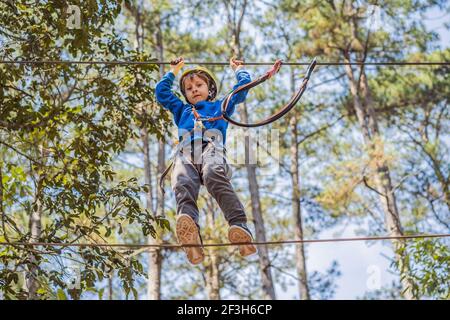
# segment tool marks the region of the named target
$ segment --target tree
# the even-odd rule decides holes
[[[245,0],[241,2],[239,1],[232,4],[227,1],[222,2],[227,12],[227,27],[231,38],[229,38],[232,44],[231,48],[234,55],[238,57],[243,57],[243,51],[241,45],[241,32],[243,20],[248,6],[251,5]],[[246,160],[246,167],[249,185],[252,211],[255,227],[255,240],[258,242],[266,242],[266,234],[262,212],[256,169],[255,165],[250,163]],[[276,299],[275,292],[270,265],[269,255],[267,246],[263,245],[258,248],[259,261],[261,273],[263,296],[264,299]],[[247,107],[242,109],[241,117],[243,122],[248,122],[248,118]],[[250,148],[248,139],[246,142],[246,150]]]
[[[442,6],[444,2],[426,1],[411,2],[407,1],[387,2],[382,5],[378,3],[377,9],[381,10],[388,16],[396,18],[391,20],[393,27],[389,34],[386,30],[373,31],[368,27],[372,13],[370,2],[360,3],[352,3],[344,1],[331,1],[319,6],[313,1],[300,4],[290,1],[283,1],[284,10],[292,10],[300,25],[305,32],[305,42],[299,43],[298,50],[310,55],[319,55],[329,61],[338,60],[347,63],[356,61],[364,62],[370,57],[372,61],[377,58],[382,60],[399,59],[411,50],[425,50],[427,41],[433,39],[433,34],[427,34],[422,23],[409,23],[409,17],[419,14],[434,5]],[[364,176],[363,181],[367,187],[378,194],[383,209],[385,220],[385,227],[389,234],[398,236],[403,234],[394,185],[391,177],[392,173],[385,156],[382,131],[375,108],[375,102],[368,79],[368,72],[363,64],[356,67],[346,64],[344,68],[351,97],[351,101],[354,114],[361,130],[367,154],[371,161],[370,184]],[[404,296],[409,299],[415,298],[412,292],[412,281],[409,275],[409,267],[406,257],[400,253],[406,244],[402,241],[392,241],[400,271]],[[398,16],[399,11],[403,13],[404,19]],[[407,37],[413,33],[415,37]]]
[[[152,90],[143,84],[150,81],[155,65],[128,66],[121,70],[105,65],[90,65],[58,64],[50,67],[42,64],[21,65],[15,64],[8,65],[2,64],[0,68],[0,98],[1,164],[2,216],[1,240],[8,242],[66,242],[74,244],[85,242],[92,244],[105,241],[113,232],[122,233],[124,225],[138,222],[144,235],[156,232],[153,223],[161,224],[147,211],[142,209],[137,198],[142,189],[133,178],[116,182],[110,164],[113,155],[124,148],[126,141],[137,134],[133,129],[136,120],[133,106],[140,101],[144,101],[153,95]],[[112,1],[100,11],[100,2],[91,2],[80,7],[83,23],[80,29],[68,29],[66,19],[61,19],[61,13],[67,13],[67,5],[58,2],[40,3],[31,8],[23,1],[11,6],[0,2],[2,24],[1,41],[5,43],[0,54],[6,60],[60,60],[78,57],[82,60],[99,59],[145,60],[150,58],[124,48],[124,42],[109,25],[120,11],[120,4]],[[86,247],[30,246],[12,245],[2,247],[1,262],[2,266],[0,286],[6,298],[64,298],[66,290],[72,298],[79,298],[84,290],[93,290],[95,281],[100,280],[113,269],[117,270],[126,294],[138,295],[133,286],[135,276],[142,273],[142,266],[136,259],[129,259],[121,252],[112,248]],[[67,267],[79,269],[79,288],[71,288],[67,281]],[[26,272],[26,291],[18,286],[20,272]],[[105,219],[113,219],[118,227],[114,229],[102,226]],[[148,129],[155,133],[162,129],[156,124],[151,124]],[[28,216],[29,228],[25,223],[24,216]],[[104,186],[109,180],[114,186]]]

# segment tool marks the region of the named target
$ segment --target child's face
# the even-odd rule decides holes
[[[194,77],[187,77],[184,81],[184,87],[187,99],[191,104],[195,104],[201,101],[207,100],[208,96],[208,86],[206,82],[202,79],[196,75],[192,76]]]

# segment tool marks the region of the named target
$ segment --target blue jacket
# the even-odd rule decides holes
[[[163,107],[171,112],[174,117],[174,121],[178,128],[178,135],[180,139],[186,132],[191,131],[194,127],[195,120],[190,103],[185,103],[176,96],[172,91],[172,87],[175,76],[172,72],[168,72],[163,77],[156,85],[156,96],[157,100]],[[223,99],[212,101],[201,101],[195,104],[195,108],[201,117],[216,117],[221,115],[221,106]],[[223,119],[213,121],[203,121],[203,124],[206,129],[215,129],[221,132],[224,146],[226,141],[226,131],[229,123]],[[228,105],[227,114],[231,116],[234,113],[236,105],[243,102],[247,96],[248,90],[240,92],[232,97],[231,101]],[[236,72],[236,77],[238,82],[233,88],[233,90],[247,83],[251,82],[251,75],[246,71],[241,69]],[[193,135],[190,139],[194,139]]]

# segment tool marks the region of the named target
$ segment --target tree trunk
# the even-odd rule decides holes
[[[35,254],[30,252],[29,262],[29,266],[27,274],[27,278],[28,300],[34,300],[38,298],[37,293],[39,286],[37,278],[38,272],[38,260]],[[42,204],[40,199],[36,198],[29,221],[29,227],[31,236],[29,242],[32,243],[39,242],[39,238],[41,233]]]
[[[149,252],[149,263],[148,286],[148,299],[159,300],[161,296],[161,279],[162,257],[161,250],[158,248],[152,248]],[[156,39],[156,50],[158,51],[159,61],[164,61],[164,51],[160,16],[156,14],[155,23],[157,28]],[[163,140],[158,143],[158,150],[157,181],[158,181],[165,168],[165,141]],[[157,187],[157,195],[155,213],[157,217],[163,217],[164,214],[165,199],[161,189]],[[148,240],[149,244],[160,244],[161,242],[159,238],[155,239],[149,236]],[[164,76],[164,70],[163,65],[160,65],[160,76]]]
[[[113,273],[112,271],[108,279],[108,296],[109,300],[113,300]]]
[[[381,142],[377,120],[373,107],[373,102],[364,69],[361,67],[360,81],[355,79],[353,71],[350,65],[346,65],[345,70],[350,83],[350,88],[358,121],[361,127],[365,144],[369,151],[369,157],[375,157],[372,153],[377,147],[377,156],[381,161],[377,159],[371,159],[375,164],[376,168],[374,178],[377,191],[380,195],[380,198],[385,216],[385,226],[390,236],[402,236],[403,232],[397,207],[396,200],[388,166],[384,158],[384,150],[376,145]],[[392,240],[395,252],[395,257],[400,267],[401,282],[404,293],[404,297],[408,299],[414,299],[412,292],[412,284],[409,278],[409,266],[405,260],[403,255],[398,252],[405,247],[405,242],[401,240]],[[350,62],[346,57],[345,62]]]
[[[155,217],[159,215],[163,215],[164,205],[164,199],[163,195],[159,190],[157,193],[156,206],[154,209],[154,198],[152,184],[152,173],[150,157],[149,136],[146,126],[141,129],[141,140],[143,144],[144,168],[144,179],[150,190],[146,194],[146,208],[153,213]],[[149,248],[147,284],[147,298],[150,300],[159,300],[161,295],[161,272],[162,256],[159,248]],[[138,52],[142,52],[144,48],[144,21],[142,13],[143,8],[137,4],[134,8],[132,4],[127,3],[126,7],[131,12],[135,19],[136,46]],[[163,53],[161,27],[161,22],[157,14],[154,22],[157,27],[156,40],[156,49],[159,54],[160,61],[163,61]],[[158,154],[158,174],[163,173],[164,163],[164,142],[160,142]],[[147,242],[152,245],[161,243],[159,239],[148,236]],[[143,108],[153,108],[155,105],[143,105]],[[160,73],[162,77],[164,71],[162,65],[160,67]]]
[[[255,240],[258,242],[266,242],[266,233],[264,225],[264,220],[262,214],[260,197],[258,184],[257,180],[256,165],[249,162],[250,154],[251,150],[249,144],[249,140],[246,139],[245,147],[246,161],[245,167],[246,167],[250,193],[251,198],[252,214],[255,226]],[[276,299],[273,281],[270,266],[270,262],[268,248],[266,245],[260,245],[258,248],[259,262],[262,280],[263,299]],[[246,107],[243,107],[241,113],[243,122],[248,122],[248,116]]]
[[[41,236],[42,222],[41,223],[43,209],[42,205],[43,189],[43,176],[39,175],[37,179],[37,187],[35,193],[34,201],[31,207],[31,213],[29,219],[29,226],[30,238],[29,242],[34,243],[39,242],[40,236]],[[38,258],[33,252],[29,252],[29,259],[28,270],[26,273],[26,285],[28,293],[28,300],[35,300],[38,298],[37,291],[39,287],[38,279],[38,275],[39,263]],[[45,156],[42,145],[39,145],[39,152],[41,159],[45,159]]]
[[[1,160],[0,163],[0,217],[2,221],[1,227],[3,231],[3,236],[5,240],[9,242],[9,239],[7,234],[6,225],[6,213],[4,212],[3,203],[4,202],[3,197],[4,197],[2,172],[3,168],[3,159],[0,159]]]
[[[220,283],[219,260],[218,248],[212,247],[207,247],[208,253],[208,258],[205,275],[206,277],[206,284],[208,295],[209,300],[220,300]],[[211,230],[215,230],[215,223],[214,214],[215,210],[207,210],[206,215],[206,223],[210,231]],[[210,204],[208,208],[215,208],[214,202],[210,201]],[[208,200],[213,200],[211,198]]]
[[[294,217],[294,231],[296,240],[303,240],[303,226],[302,222],[300,182],[299,165],[299,157],[298,132],[297,128],[298,116],[295,109],[293,112],[293,116],[290,121],[291,137],[292,137],[290,151],[291,161],[291,165],[292,195],[292,209]],[[304,243],[300,243],[296,245],[296,265],[298,277],[299,295],[300,299],[309,301],[310,297],[307,278],[306,261]],[[295,75],[293,71],[291,71],[291,81],[292,91],[295,92]]]
[[[159,249],[151,248],[149,251],[149,256],[148,261],[149,265],[148,278],[147,295],[148,299],[153,300],[160,300],[160,279],[161,269]],[[144,127],[141,135],[144,148],[144,175],[145,183],[149,185],[149,190],[146,195],[146,206],[149,211],[155,212],[153,208],[152,176],[151,167],[150,157],[149,142],[149,137],[148,133]],[[156,238],[155,240],[152,236],[148,236],[148,243],[153,244],[157,243]]]
[[[247,171],[251,200],[253,218],[255,226],[255,240],[258,242],[266,242],[266,235],[261,208],[261,204],[256,172],[256,166],[249,163],[247,159],[245,166]],[[242,23],[244,18],[248,2],[244,1],[241,5],[238,10],[237,6],[230,6],[229,1],[223,1],[227,14],[227,20],[231,38],[230,40],[232,52],[237,58],[243,58],[240,43],[240,35]],[[262,245],[258,247],[259,262],[262,280],[263,299],[276,299],[273,281],[270,266],[270,262],[267,245]],[[241,113],[242,117],[242,121],[247,122],[248,118],[246,107],[244,106]],[[247,139],[246,141],[245,148],[245,154],[250,156],[250,151]]]

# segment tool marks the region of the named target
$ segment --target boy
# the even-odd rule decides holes
[[[222,100],[214,100],[217,94],[217,82],[211,72],[207,68],[198,67],[185,71],[180,78],[180,89],[187,103],[182,102],[171,90],[174,79],[184,65],[184,60],[180,57],[171,63],[171,70],[163,76],[156,86],[156,97],[158,102],[173,114],[175,123],[178,127],[179,147],[175,152],[171,180],[172,188],[175,194],[177,213],[176,231],[178,242],[184,245],[189,244],[202,245],[198,222],[199,218],[199,211],[196,203],[201,183],[218,203],[229,225],[228,238],[231,243],[251,242],[253,238],[251,233],[247,226],[247,220],[244,209],[231,184],[231,168],[226,162],[224,145],[226,141],[226,131],[229,123],[221,117],[221,108]],[[232,58],[229,65],[235,73],[238,82],[233,89],[252,81],[249,73],[243,69],[242,62]],[[184,247],[187,257],[191,264],[200,264],[204,259],[204,253],[201,245],[196,247]],[[248,91],[244,91],[235,95],[228,105],[227,114],[231,115],[235,109],[235,105],[244,101]],[[242,256],[247,256],[258,252],[253,244],[239,245],[239,251]]]

